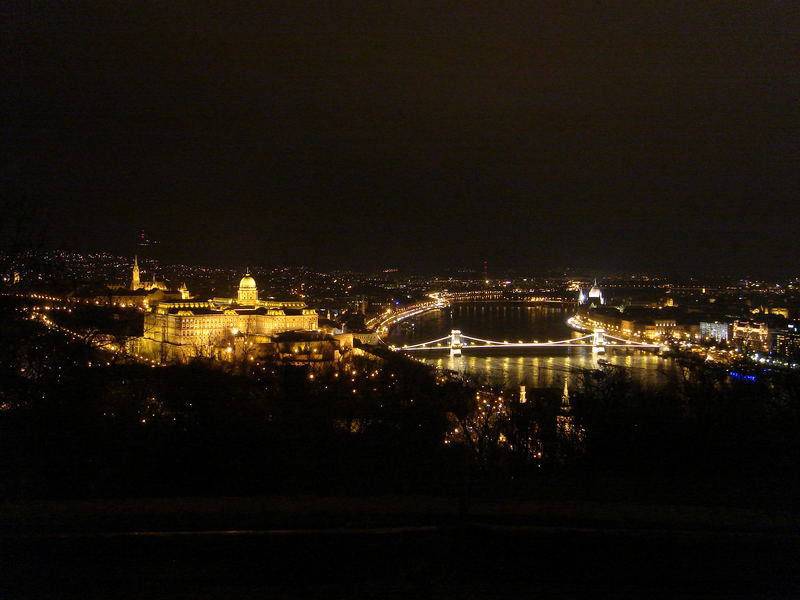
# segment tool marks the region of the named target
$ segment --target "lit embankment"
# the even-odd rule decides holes
[[[636,341],[643,340],[649,340],[654,343],[662,344],[662,351],[670,351],[678,355],[699,357],[709,363],[715,363],[721,365],[733,365],[746,361],[762,365],[764,369],[774,368],[795,370],[800,369],[800,363],[794,362],[787,357],[775,356],[769,354],[749,351],[741,347],[721,347],[713,343],[692,340],[690,335],[685,333],[668,334],[659,332],[635,331],[623,330],[623,335]],[[590,318],[575,315],[567,320],[567,324],[573,329],[583,332],[588,332],[598,327],[619,331],[620,327],[604,322],[595,321]],[[734,372],[730,372],[734,378],[738,375]]]
[[[592,331],[588,324],[585,323],[576,315],[567,319],[567,324],[573,329],[578,331],[585,332]]]
[[[429,294],[430,299],[394,309],[389,309],[367,321],[366,326],[381,336],[387,334],[390,327],[404,320],[432,310],[435,310],[449,306],[454,303],[489,302],[515,302],[538,303],[575,304],[571,299],[534,294],[530,291],[514,290],[476,290],[464,292],[438,292]]]
[[[54,321],[50,315],[59,312],[73,313],[73,308],[57,297],[41,295],[15,295],[15,296],[28,299],[44,300],[48,301],[42,304],[23,307],[21,309],[28,319],[37,321],[48,329],[62,334],[76,341],[84,343],[100,351],[106,352],[115,359],[123,357],[130,360],[153,366],[163,366],[163,364],[145,357],[126,348],[124,342],[115,341],[111,335],[94,332],[83,332],[70,329]],[[102,363],[95,362],[95,366],[101,366]],[[110,361],[106,361],[105,365],[110,365]]]
[[[77,297],[69,295],[65,296],[53,296],[41,293],[2,293],[0,296],[30,300],[43,300],[61,303],[66,303],[70,305],[81,306],[85,305],[90,306],[113,307],[135,309],[145,313],[148,310],[149,306],[146,298],[143,298],[141,303],[132,300],[126,301],[118,300],[114,300],[114,295],[107,295],[88,297]]]
[[[617,324],[606,319],[595,320],[589,316],[576,315],[567,319],[567,325],[578,331],[587,332],[601,328],[607,332],[612,332],[626,339],[641,341],[645,340],[649,340],[654,343],[671,341],[670,336],[656,332],[639,331],[634,329],[626,329]]]
[[[379,336],[386,335],[392,326],[406,319],[411,318],[429,311],[436,310],[449,306],[449,301],[431,295],[431,299],[415,303],[411,305],[402,306],[395,309],[388,309],[383,313],[371,319],[367,323],[367,327],[375,331]]]

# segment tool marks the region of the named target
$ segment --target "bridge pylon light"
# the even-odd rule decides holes
[[[594,352],[605,353],[605,338],[604,336],[605,330],[601,328],[595,328],[592,340],[593,350]]]
[[[461,349],[463,345],[461,337],[461,331],[455,329],[451,330],[450,341],[451,341],[450,350],[450,356],[458,356],[462,354]]]

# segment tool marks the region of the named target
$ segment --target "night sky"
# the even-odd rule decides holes
[[[450,2],[222,2],[203,8],[199,2],[9,2],[3,10],[3,188],[6,201],[33,203],[52,243],[87,249],[132,253],[138,228],[160,240],[163,259],[219,264],[306,264],[324,267],[477,267],[486,258],[493,269],[578,266],[601,270],[650,269],[670,271],[797,274],[800,249],[798,188],[800,168],[800,20],[795,2]]]

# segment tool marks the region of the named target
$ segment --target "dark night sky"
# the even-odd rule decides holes
[[[164,257],[198,262],[422,267],[477,266],[484,257],[497,267],[580,265],[598,269],[646,269],[796,273],[799,253],[800,19],[794,2],[456,2],[452,3],[368,2],[222,2],[204,9],[199,2],[10,2],[3,13],[3,189],[7,199],[34,202],[54,241],[91,249],[132,252],[136,230],[141,227],[163,241]]]

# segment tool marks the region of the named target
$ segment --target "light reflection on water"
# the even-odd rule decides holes
[[[562,386],[565,377],[575,380],[582,370],[598,368],[598,359],[626,367],[633,378],[648,386],[660,385],[665,381],[667,371],[673,368],[672,361],[660,357],[653,352],[634,350],[615,350],[600,354],[593,353],[590,348],[544,348],[540,349],[491,349],[465,350],[462,356],[451,357],[448,350],[419,352],[413,356],[437,367],[487,377],[491,382],[511,387],[523,384],[536,388]],[[569,309],[537,306],[464,304],[422,315],[392,331],[387,342],[398,345],[418,343],[448,335],[452,329],[458,329],[470,336],[501,341],[542,341],[567,339],[584,335],[570,329],[565,322],[575,312]]]

